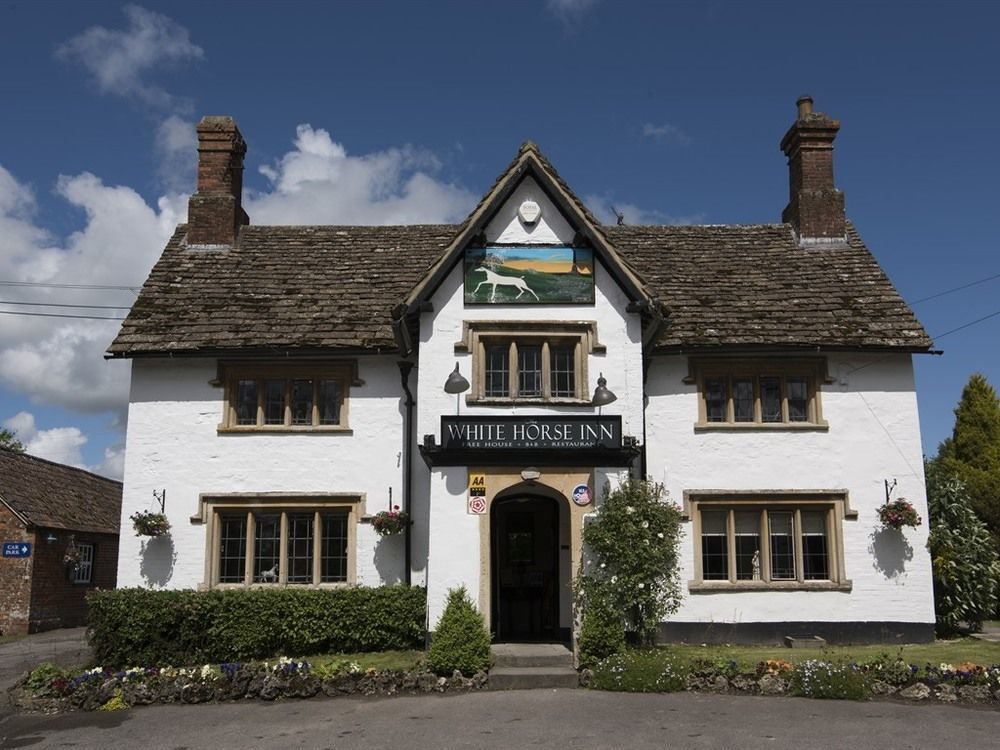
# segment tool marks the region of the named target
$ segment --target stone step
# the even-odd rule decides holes
[[[489,688],[495,690],[537,689],[550,688],[575,688],[579,686],[579,674],[570,667],[501,667],[492,669],[489,674]]]
[[[541,643],[505,643],[492,645],[491,650],[494,667],[499,668],[538,667],[573,667],[573,656],[571,651],[561,644]]]

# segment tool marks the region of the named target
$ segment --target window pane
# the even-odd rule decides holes
[[[92,573],[94,554],[94,545],[85,543],[75,545],[80,556],[75,567],[73,580],[77,583],[90,583],[92,579]]]
[[[701,513],[702,521],[702,571],[704,580],[728,580],[728,566],[727,523],[728,511],[705,511]]]
[[[247,518],[245,513],[239,514],[223,514],[219,516],[220,530],[220,545],[219,578],[220,583],[243,583],[245,578],[246,542],[247,542],[246,527]]]
[[[268,582],[273,583],[278,581],[280,572],[279,560],[280,548],[280,514],[254,514],[255,532],[253,579],[255,583]]]
[[[238,425],[257,425],[257,382],[254,380],[239,380],[237,386],[237,399],[236,408]]]
[[[347,582],[347,514],[330,514],[322,516],[321,561],[321,582]]]
[[[502,345],[490,345],[486,347],[485,382],[485,397],[509,397],[509,345]]]
[[[801,511],[804,579],[809,580],[828,580],[830,576],[826,527],[827,511]]]
[[[751,378],[739,378],[733,380],[734,418],[736,422],[754,422],[754,405],[753,382]]]
[[[574,371],[575,363],[575,347],[550,347],[551,395],[561,397],[571,397],[576,395],[575,375]]]
[[[782,422],[782,417],[780,379],[774,376],[763,376],[759,378],[762,415],[762,422]]]
[[[808,421],[808,386],[806,377],[788,377],[786,381],[788,396],[789,422],[803,422]]]
[[[264,380],[264,423],[269,425],[276,424],[284,424],[284,420],[285,380]]]
[[[705,380],[705,389],[706,417],[708,422],[722,422],[726,421],[726,385],[723,379],[714,378]]]
[[[338,381],[332,380],[320,380],[318,398],[320,425],[340,425],[341,393]]]
[[[287,552],[288,556],[287,583],[312,583],[313,577],[312,569],[313,563],[313,527],[314,515],[310,513],[290,513],[287,517]]]
[[[793,513],[784,511],[770,511],[768,515],[770,530],[770,574],[772,580],[795,580],[793,525]]]
[[[761,517],[759,512],[753,511],[741,511],[735,513],[735,534],[736,576],[737,580],[760,580],[760,527]]]
[[[518,357],[518,397],[538,397],[542,395],[542,362],[541,353],[542,349],[540,345],[519,345],[517,349]]]
[[[313,387],[313,380],[308,380],[297,379],[292,381],[291,398],[291,425],[312,425]]]

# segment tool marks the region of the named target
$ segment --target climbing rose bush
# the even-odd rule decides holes
[[[679,608],[681,597],[678,569],[678,552],[681,513],[679,507],[668,501],[663,486],[646,481],[629,480],[614,489],[605,485],[604,498],[594,519],[584,527],[583,538],[585,553],[584,563],[575,583],[577,603],[583,618],[583,631],[587,630],[588,609],[605,620],[608,611],[614,612],[620,631],[633,631],[641,644],[654,644],[659,623]]]

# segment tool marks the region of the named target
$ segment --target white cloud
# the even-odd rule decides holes
[[[135,97],[150,106],[162,109],[174,109],[180,101],[160,87],[145,79],[146,75],[157,72],[172,64],[203,59],[204,53],[200,47],[191,42],[188,30],[168,17],[134,5],[128,5],[123,9],[129,25],[123,30],[110,29],[100,26],[90,27],[57,48],[56,55],[62,59],[79,62],[91,73],[101,92],[126,97]]]
[[[245,206],[252,222],[258,224],[399,224],[452,222],[462,220],[475,203],[476,197],[464,188],[438,180],[431,175],[441,167],[431,152],[409,146],[389,149],[358,156],[350,155],[342,144],[335,142],[327,131],[304,124],[298,126],[293,149],[270,166],[263,166],[260,170],[270,182],[270,191],[248,194]]]
[[[645,209],[630,203],[616,200],[608,195],[601,195],[591,194],[583,198],[584,203],[603,224],[615,224],[618,220],[613,208],[622,214],[626,225],[691,225],[704,223],[706,218],[705,213],[699,213],[688,215],[671,215],[655,209]]]
[[[568,30],[574,29],[582,20],[584,15],[593,7],[597,4],[599,0],[547,0],[546,7],[564,26]]]
[[[80,468],[87,468],[83,462],[81,449],[88,439],[77,427],[66,427],[41,430],[37,429],[34,416],[30,413],[22,411],[3,423],[6,428],[14,432],[17,438],[24,444],[26,453],[37,457]]]
[[[175,193],[188,192],[194,189],[197,163],[197,136],[195,123],[175,114],[169,116],[157,126],[154,145],[160,161],[159,168],[160,183],[169,191]]]
[[[667,123],[657,125],[648,122],[643,124],[642,129],[642,133],[644,137],[651,138],[659,142],[685,146],[690,145],[692,141],[691,137],[680,128],[674,125]]]

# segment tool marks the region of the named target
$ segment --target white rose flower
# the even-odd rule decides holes
[[[664,538],[664,534],[661,532],[660,531],[657,535],[658,538],[662,539]]]
[[[645,520],[644,520],[641,525],[642,525],[642,528],[648,528],[649,526],[649,522]]]

